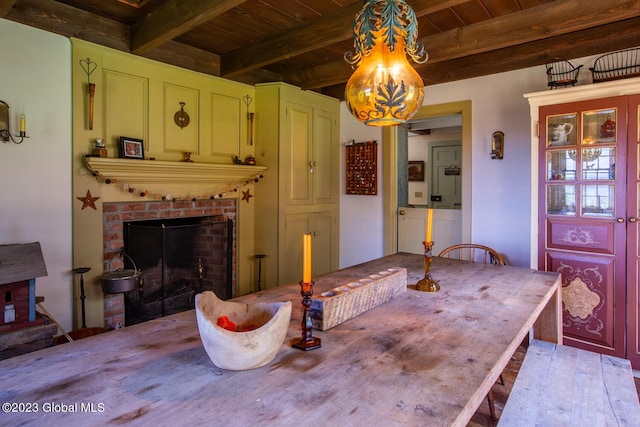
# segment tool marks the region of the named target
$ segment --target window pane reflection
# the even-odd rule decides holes
[[[614,216],[615,194],[615,185],[584,185],[582,188],[582,216],[601,216],[612,217]]]
[[[606,147],[604,148],[582,148],[582,179],[587,180],[610,180],[615,179],[615,147]]]
[[[576,180],[576,161],[575,157],[576,150],[561,150],[557,151],[547,151],[547,180]]]
[[[576,211],[576,202],[575,185],[549,185],[547,189],[547,214],[570,215],[575,215]]]

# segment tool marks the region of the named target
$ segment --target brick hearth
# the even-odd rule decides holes
[[[206,199],[208,200],[184,201],[125,202],[103,203],[104,248],[104,271],[114,270],[123,267],[122,258],[112,256],[118,253],[124,246],[124,239],[123,222],[157,219],[197,217],[215,217],[221,220],[230,219],[235,222],[237,199]],[[125,325],[124,294],[104,294],[104,308],[105,328],[117,328]],[[232,294],[237,295],[236,268],[236,251],[234,238],[233,259]],[[108,264],[112,258],[111,265]]]

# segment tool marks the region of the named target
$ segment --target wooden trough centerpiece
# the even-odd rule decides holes
[[[406,291],[407,283],[407,268],[394,267],[342,285],[313,297],[310,311],[314,328],[324,331],[363,313],[387,301],[399,293]]]

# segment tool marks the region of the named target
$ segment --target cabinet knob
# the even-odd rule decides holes
[[[405,210],[402,210],[402,208],[399,212],[400,215],[405,215]]]
[[[635,223],[637,220],[637,218],[635,217],[630,217],[628,221],[631,223]]]
[[[618,218],[615,220],[619,223],[623,223],[625,222],[624,218]]]

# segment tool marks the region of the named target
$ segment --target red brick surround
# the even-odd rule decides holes
[[[103,203],[104,247],[104,271],[114,270],[123,266],[121,258],[112,256],[119,252],[124,246],[123,222],[169,218],[204,217],[217,217],[224,220],[230,219],[235,222],[236,212],[236,199],[229,199],[213,199],[190,201],[162,201],[107,203]],[[124,301],[124,294],[104,294],[104,307],[105,327],[110,329],[124,326],[125,322]],[[233,280],[233,294],[237,292],[236,274],[235,243],[234,241]],[[110,267],[108,261],[114,257]]]

